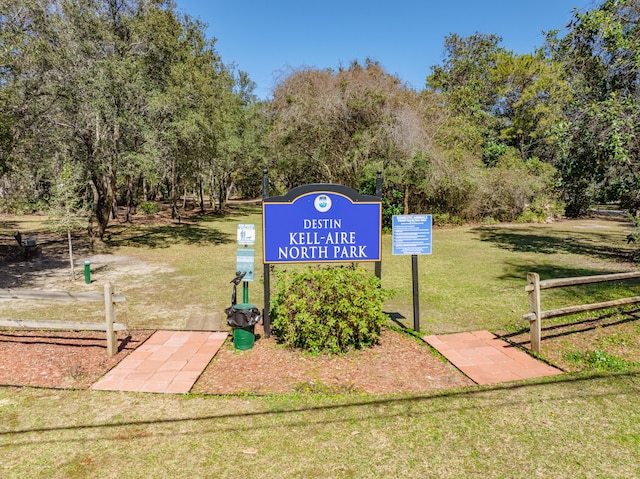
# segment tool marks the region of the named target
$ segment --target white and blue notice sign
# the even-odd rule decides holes
[[[243,277],[243,281],[254,281],[254,258],[255,254],[253,249],[243,248],[237,250],[236,263],[236,272],[245,273],[245,276]]]
[[[432,250],[432,215],[424,215],[415,214],[411,215],[394,215],[392,219],[392,242],[394,255],[422,255],[431,254]]]
[[[340,185],[306,185],[291,190],[286,196],[266,198],[263,203],[263,221],[264,263],[271,263],[381,261],[381,203],[379,197],[360,195],[354,190]]]

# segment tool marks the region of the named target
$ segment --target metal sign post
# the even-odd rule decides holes
[[[393,255],[412,255],[412,261],[413,308],[414,320],[414,331],[420,332],[419,295],[418,268],[418,255],[431,254],[432,250],[432,215],[393,215],[392,232]]]
[[[237,250],[236,265],[236,273],[244,273],[243,278],[243,303],[249,303],[248,282],[254,280],[254,263],[255,253],[254,249],[247,248],[247,246],[255,244],[255,224],[239,224],[237,228],[237,240],[238,244],[243,246],[243,248]]]

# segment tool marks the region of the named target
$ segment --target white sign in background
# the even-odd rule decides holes
[[[255,228],[255,224],[238,224],[237,231],[237,243],[241,245],[254,245],[256,236]]]

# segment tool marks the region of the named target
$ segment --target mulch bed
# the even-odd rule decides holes
[[[118,340],[120,351],[113,357],[108,357],[105,333],[98,332],[38,331],[0,331],[0,385],[85,389],[89,387],[123,358],[141,344],[151,335],[152,331],[118,332]]]
[[[367,350],[355,351],[339,356],[315,355],[289,350],[277,344],[273,338],[261,338],[261,330],[257,326],[255,346],[247,351],[235,350],[231,337],[223,346],[192,389],[193,393],[212,394],[349,393],[423,393],[439,389],[446,389],[473,385],[471,381],[454,367],[435,354],[427,345],[414,338],[396,331],[384,331],[379,345]],[[119,332],[120,351],[116,356],[108,358],[104,333],[74,332],[34,332],[0,331],[0,381],[1,385],[86,389],[150,336],[152,331]]]

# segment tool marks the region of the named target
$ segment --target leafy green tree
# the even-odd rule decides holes
[[[249,156],[254,163],[261,138],[250,131],[257,124],[252,109],[251,82],[245,74],[236,74],[222,62],[214,47],[215,40],[207,38],[202,22],[175,13],[173,3],[165,0],[14,0],[0,14],[0,33],[3,44],[0,55],[0,173],[6,170],[5,183],[12,191],[35,189],[44,199],[55,180],[57,158],[66,157],[83,173],[93,197],[89,231],[93,242],[101,242],[109,222],[117,213],[117,203],[128,205],[127,219],[134,210],[138,199],[166,184],[174,211],[179,192],[191,188],[197,189],[202,209],[205,185],[221,185],[223,201],[233,186],[234,174]]]
[[[164,157],[165,173],[171,186],[170,197],[173,217],[176,215],[177,201],[181,188],[185,188],[189,185],[197,185],[198,190],[202,192],[203,177],[211,168],[212,162],[217,155],[223,127],[225,123],[225,111],[222,106],[225,95],[232,87],[233,81],[214,48],[215,40],[207,40],[204,35],[203,25],[190,19],[185,19],[184,24],[176,26],[173,60],[167,67],[167,74],[153,102],[153,114],[158,127],[154,134],[154,141],[162,161]]]
[[[568,72],[574,98],[564,111],[564,122],[559,129],[563,159],[559,162],[563,187],[567,200],[567,215],[576,216],[584,213],[594,201],[619,200],[623,206],[635,212],[640,208],[640,135],[640,99],[638,95],[638,79],[640,75],[640,3],[636,0],[606,0],[598,7],[586,12],[576,11],[568,34],[554,43],[555,58]]]
[[[498,91],[493,74],[500,56],[506,54],[506,50],[500,46],[502,38],[493,34],[476,33],[468,37],[462,37],[457,34],[451,34],[445,38],[445,58],[443,64],[431,67],[431,74],[427,76],[427,88],[444,94],[448,109],[457,115],[469,117],[483,133],[496,128],[498,119],[493,113],[498,100]]]
[[[523,160],[535,155],[551,163],[555,158],[553,133],[559,121],[562,108],[568,100],[569,89],[561,64],[555,62],[542,50],[529,54],[518,55],[500,46],[501,40],[500,36],[477,33],[465,38],[453,33],[445,39],[445,60],[443,65],[432,67],[432,72],[427,78],[427,88],[444,95],[447,109],[457,116],[464,118],[475,127],[481,139],[485,163],[489,165],[495,164],[497,156],[511,148],[516,148]]]
[[[493,110],[500,119],[496,143],[517,149],[521,158],[525,159],[536,156],[552,164],[557,158],[556,144],[557,140],[555,133],[562,119],[562,110],[570,100],[570,86],[565,77],[565,73],[561,63],[554,62],[542,49],[533,54],[516,55],[511,52],[502,52],[498,55],[495,67],[491,74],[497,90],[497,102]],[[488,152],[485,146],[485,158]]]
[[[145,100],[148,95],[140,61],[146,45],[138,40],[136,24],[149,10],[164,5],[161,1],[127,0],[80,1],[76,0],[16,0],[16,9],[24,18],[25,30],[13,40],[12,60],[21,59],[20,66],[14,67],[5,87],[18,93],[12,101],[13,110],[21,113],[14,125],[19,145],[13,148],[13,155],[34,173],[42,165],[53,165],[58,156],[69,158],[84,170],[93,194],[93,208],[90,232],[93,240],[101,240],[114,210],[119,176],[129,165],[143,139]],[[47,174],[49,181],[53,174],[50,170]]]
[[[70,162],[65,161],[52,186],[48,212],[50,229],[57,233],[63,233],[67,235],[71,277],[75,281],[74,257],[73,253],[72,232],[86,226],[86,222],[89,215],[84,201],[85,195],[83,191],[85,184],[82,177],[82,173],[77,171]]]

